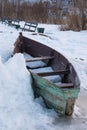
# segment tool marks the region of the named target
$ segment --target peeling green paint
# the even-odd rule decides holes
[[[38,95],[42,96],[46,104],[49,108],[53,108],[56,111],[64,115],[66,114],[71,115],[73,113],[73,109],[75,101],[78,96],[79,90],[80,92],[79,88],[73,88],[69,89],[71,88],[67,89],[69,88],[66,89],[60,88],[56,85],[53,83],[48,81],[48,80],[41,77],[36,74],[31,72],[31,73],[33,80],[33,84],[34,90]]]

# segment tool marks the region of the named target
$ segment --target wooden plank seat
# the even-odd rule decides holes
[[[26,62],[30,62],[43,60],[49,60],[54,58],[54,56],[46,56],[42,57],[38,57],[32,58],[25,60]]]
[[[69,74],[69,70],[61,70],[59,71],[49,72],[37,73],[38,75],[43,77],[48,76],[58,75],[65,74]]]
[[[29,22],[25,22],[24,27],[20,29],[22,29],[22,31],[26,31],[35,32],[38,25],[38,23]]]
[[[55,83],[58,87],[63,88],[73,88],[74,87],[73,83]]]

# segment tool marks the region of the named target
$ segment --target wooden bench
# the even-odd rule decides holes
[[[38,23],[26,22],[25,21],[24,27],[20,29],[22,29],[22,31],[26,31],[35,32],[38,25]]]
[[[42,57],[38,57],[27,59],[26,62],[30,62],[43,60],[49,60],[54,58],[54,56],[44,56]]]

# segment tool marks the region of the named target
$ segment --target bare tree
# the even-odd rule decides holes
[[[5,1],[3,0],[1,0],[1,16],[3,19],[4,15],[4,5]]]
[[[61,0],[54,0],[56,1],[50,0],[52,1],[51,12],[51,16],[52,14],[51,18],[53,19],[53,23],[60,23],[62,14],[61,12],[62,12],[61,8],[62,2]]]
[[[20,1],[22,0],[17,0],[16,5],[16,18],[19,18],[20,12]]]
[[[87,0],[74,0],[75,4],[75,8],[78,9],[79,13],[81,17],[81,26],[82,30],[86,29],[87,19]]]

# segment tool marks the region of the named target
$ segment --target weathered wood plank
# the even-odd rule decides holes
[[[72,88],[74,86],[73,83],[62,83],[60,84],[55,84],[59,87],[64,88]]]
[[[31,62],[35,61],[46,60],[53,59],[55,57],[51,56],[46,56],[42,57],[38,57],[27,59],[26,62]]]

